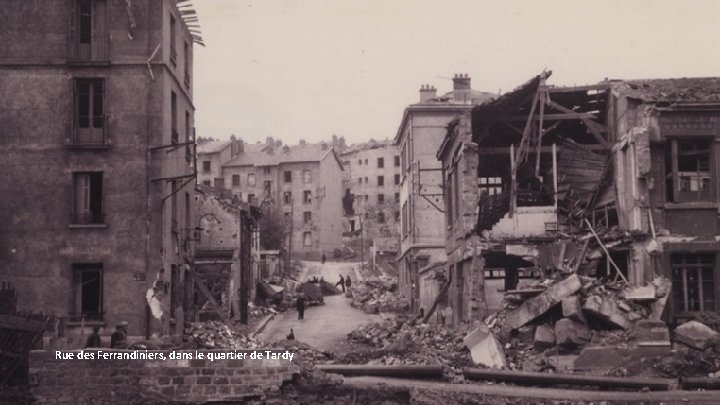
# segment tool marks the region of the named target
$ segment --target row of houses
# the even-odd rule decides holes
[[[720,172],[720,79],[710,78],[623,81],[610,79],[591,86],[559,87],[546,84],[551,72],[544,72],[509,93],[441,115],[444,100],[422,102],[407,109],[396,141],[409,155],[403,190],[403,252],[400,279],[403,294],[411,299],[414,310],[428,310],[443,292],[447,295],[439,299],[453,308],[454,323],[479,319],[499,308],[501,292],[516,288],[520,280],[552,267],[599,277],[613,277],[617,272],[632,286],[642,286],[661,276],[673,281],[667,316],[671,320],[720,309],[720,247],[719,234],[720,192],[717,179]],[[425,133],[409,124],[423,106],[436,113],[433,137],[438,145],[434,152],[436,164],[423,166],[419,138]],[[439,262],[446,268],[445,278],[429,277]],[[434,175],[415,182],[412,178],[432,169]],[[588,258],[588,245],[602,253]],[[428,221],[439,226],[417,226]]]

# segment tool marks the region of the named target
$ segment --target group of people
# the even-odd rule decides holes
[[[111,335],[110,346],[112,348],[126,348],[128,344],[128,332],[127,330],[128,322],[122,321],[117,324],[115,332]],[[100,328],[99,326],[93,326],[93,333],[89,335],[86,341],[85,348],[102,348],[102,340],[99,334]]]

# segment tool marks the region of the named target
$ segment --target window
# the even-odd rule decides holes
[[[394,165],[395,167],[399,167],[401,163],[400,160],[400,156],[394,156]]]
[[[310,190],[307,190],[303,191],[303,203],[308,204],[310,204],[312,201],[312,195]]]
[[[369,195],[365,194],[367,195],[364,195],[364,199],[366,202],[369,201]]]
[[[190,87],[190,65],[191,67],[190,59],[189,44],[185,40],[183,49],[184,71],[184,83],[186,87]]]
[[[210,172],[211,170],[211,161],[203,161],[203,172]]]
[[[271,168],[268,166],[264,167],[263,168],[263,172],[265,175],[269,175],[271,172]]]
[[[79,16],[79,22],[78,26],[79,30],[79,40],[80,44],[91,44],[92,42],[93,19],[92,6],[92,0],[80,0],[78,5]]]
[[[378,212],[377,217],[377,222],[381,224],[385,223],[385,216],[384,212]]]
[[[399,174],[395,174],[394,177],[394,183],[395,185],[399,185],[400,184],[400,180],[401,178]]]
[[[362,178],[358,178],[357,181],[358,179],[358,184],[361,184],[362,182]]]
[[[73,224],[104,224],[103,199],[103,173],[74,173],[74,201]]]
[[[312,183],[312,171],[310,170],[305,170],[304,169],[303,174],[304,183]]]
[[[75,136],[74,143],[79,144],[104,144],[105,140],[104,133],[105,120],[104,113],[104,79],[77,79],[75,82],[76,93],[75,100]]]
[[[247,184],[250,186],[255,186],[256,183],[255,178],[255,174],[253,173],[248,173],[247,178]]]
[[[365,159],[364,162],[365,165],[369,164],[368,163],[368,159]]]
[[[178,233],[178,205],[177,196],[178,192],[179,184],[178,180],[173,180],[170,185],[171,185],[171,198],[170,196],[171,202],[171,231]]]
[[[307,211],[303,213],[303,220],[304,224],[308,224],[311,222],[312,218],[312,213]]]
[[[395,193],[394,196],[395,202],[398,203],[400,202],[400,193]]]
[[[668,201],[675,202],[708,201],[713,200],[711,191],[712,186],[710,166],[711,156],[711,139],[693,139],[681,140],[675,139],[668,142],[668,148],[666,152],[666,163],[667,195]]]
[[[395,222],[401,221],[400,220],[400,211],[394,211],[394,218]]]
[[[271,193],[272,187],[272,181],[266,181],[268,180],[264,181],[263,186],[265,194],[268,195]]]
[[[179,137],[177,129],[177,96],[175,92],[171,91],[171,144],[177,144],[179,140]]]
[[[407,234],[408,230],[408,216],[407,201],[405,201],[402,206],[402,219],[401,223],[402,235],[404,236]]]
[[[75,12],[72,30],[72,37],[68,45],[70,44],[68,57],[70,60],[81,61],[94,61],[105,60],[107,57],[107,43],[105,9],[105,2],[88,0],[75,0]]]
[[[255,194],[251,193],[249,193],[247,197],[247,202],[250,204],[255,204],[256,202]]]
[[[358,165],[362,165],[362,161],[360,158],[358,161]]]
[[[185,149],[186,159],[188,162],[192,161],[192,151],[190,143],[192,140],[190,113],[189,111],[185,111],[185,144],[186,142]]]
[[[287,183],[291,183],[292,181],[292,172],[290,171],[284,171],[284,182]]]
[[[239,187],[240,185],[240,176],[238,175],[232,175],[232,186],[235,187]]]
[[[380,157],[378,158],[377,159],[377,168],[384,168],[384,158]]]
[[[306,247],[311,247],[312,245],[312,243],[311,232],[304,232],[303,235],[303,245]]]
[[[288,205],[292,203],[292,193],[288,191],[285,191],[283,197],[284,204]]]
[[[170,59],[174,67],[177,65],[176,58],[177,58],[176,43],[176,22],[175,18],[171,14],[170,19]]]
[[[72,313],[77,316],[83,316],[86,321],[103,321],[103,264],[99,263],[88,264],[83,262],[82,264],[73,264],[74,304]]]
[[[479,177],[478,182],[479,192],[480,196],[487,195],[495,195],[502,194],[503,190],[502,185],[502,177]]]
[[[715,254],[709,253],[695,254],[685,253],[671,254],[672,278],[672,286],[673,306],[676,312],[715,311],[714,285],[714,276]]]
[[[385,199],[383,198],[385,197],[384,194],[378,194],[377,197],[377,203],[380,204],[384,204]]]
[[[214,181],[214,186],[217,188],[225,188],[224,179],[225,178],[215,178]]]
[[[377,185],[380,187],[384,186],[384,176],[377,176]]]
[[[365,184],[369,183],[368,182],[368,177],[365,177],[364,180]]]

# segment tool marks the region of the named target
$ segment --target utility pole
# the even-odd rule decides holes
[[[290,216],[290,228],[288,246],[288,254],[286,267],[286,271],[289,271],[290,267],[292,251],[294,228],[293,230],[294,218],[294,197],[291,197],[290,203],[291,207]]]

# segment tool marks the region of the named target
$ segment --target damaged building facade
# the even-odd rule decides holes
[[[54,315],[63,320],[66,333],[72,333],[81,325],[107,327],[102,332],[109,334],[116,323],[127,320],[129,335],[182,334],[185,303],[182,285],[188,281],[187,267],[192,262],[193,244],[187,230],[196,226],[192,205],[194,193],[193,144],[192,45],[201,40],[186,27],[193,11],[180,12],[174,1],[139,0],[131,2],[96,0],[58,0],[37,2],[5,1],[0,16],[0,93],[9,96],[0,98],[0,159],[3,179],[0,184],[0,274],[17,288],[17,309]]]
[[[539,278],[564,278],[579,285],[573,275],[627,283],[629,290],[648,296],[634,297],[628,291],[625,298],[661,302],[649,319],[671,321],[701,312],[719,310],[720,277],[718,227],[720,155],[720,88],[718,79],[690,79],[630,81],[606,81],[593,86],[555,87],[544,83],[551,73],[545,72],[509,93],[474,107],[452,121],[436,157],[442,162],[446,226],[445,249],[448,259],[447,303],[453,307],[454,323],[479,319],[500,309],[503,294],[530,294],[518,289],[526,281]],[[520,306],[507,321],[516,329],[531,320]],[[635,320],[629,312],[612,321],[623,328]]]

